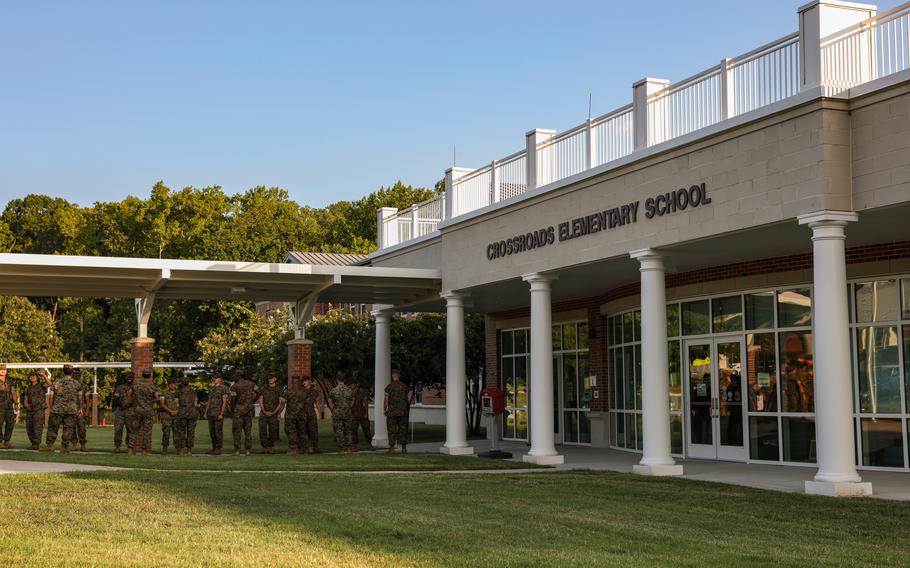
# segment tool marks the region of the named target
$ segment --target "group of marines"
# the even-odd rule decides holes
[[[318,421],[322,413],[319,390],[310,376],[292,376],[286,388],[281,387],[274,372],[261,386],[238,372],[231,386],[226,386],[221,375],[215,375],[202,413],[208,423],[213,455],[222,454],[224,418],[231,411],[234,455],[251,454],[255,404],[259,403],[259,438],[262,453],[271,454],[278,439],[280,418],[284,412],[289,455],[318,453]],[[196,390],[190,386],[189,378],[170,379],[165,392],[159,392],[154,385],[151,371],[145,370],[138,379],[130,372],[115,386],[112,399],[114,419],[114,453],[122,452],[125,430],[127,451],[132,455],[151,453],[153,420],[156,411],[162,431],[161,453],[167,455],[172,438],[179,457],[192,455],[199,409]],[[86,420],[92,394],[82,384],[78,370],[66,364],[56,382],[32,372],[22,400],[26,412],[25,423],[32,450],[53,452],[59,431],[63,430],[61,452],[86,451]],[[349,385],[340,374],[326,400],[331,413],[336,443],[343,454],[357,452],[358,436],[361,432],[372,450],[369,411],[370,395],[356,383]],[[389,452],[394,452],[396,443],[406,454],[408,422],[409,388],[400,381],[400,373],[393,369],[391,383],[386,387],[383,407],[389,430]],[[6,367],[0,364],[0,449],[9,449],[20,398],[6,379]],[[44,447],[41,439],[48,407],[47,430]]]

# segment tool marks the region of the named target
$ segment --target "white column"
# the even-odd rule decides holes
[[[556,131],[548,129],[534,129],[526,133],[526,171],[527,191],[533,190],[541,185],[538,175],[540,172],[540,165],[538,162],[539,155],[537,149],[540,144],[556,135]]]
[[[647,77],[633,83],[633,150],[640,150],[664,141],[665,134],[664,129],[664,117],[666,113],[666,99],[657,102],[657,110],[649,113],[648,106],[648,100],[656,93],[667,88],[669,84],[668,80]]]
[[[555,451],[554,421],[552,333],[551,295],[551,282],[556,276],[535,273],[522,276],[524,280],[530,284],[531,296],[531,350],[530,359],[529,412],[531,449],[527,455],[523,456],[523,461],[538,464],[564,464],[564,457]]]
[[[446,441],[444,446],[439,449],[441,453],[453,455],[470,455],[474,453],[473,448],[468,445],[466,437],[466,376],[464,306],[465,295],[457,292],[450,292],[440,295],[446,300],[447,320],[446,351]]]
[[[398,212],[397,208],[383,207],[377,211],[377,248],[380,250],[384,248],[398,244],[399,238],[398,223],[397,218],[392,219]]]
[[[855,212],[823,211],[798,217],[799,223],[812,228],[814,293],[813,298],[814,365],[814,384],[818,470],[813,481],[806,481],[805,486],[806,493],[836,496],[871,495],[871,484],[862,481],[856,470],[852,394],[852,385],[845,251],[845,225],[858,219]]]
[[[642,342],[641,346],[643,433],[643,454],[640,463],[632,468],[635,473],[654,476],[683,475],[683,467],[676,464],[671,455],[667,328],[665,283],[663,257],[651,248],[630,252],[631,257],[639,261],[641,277],[641,324]]]
[[[445,191],[443,219],[448,220],[459,215],[460,211],[455,183],[458,179],[475,170],[469,168],[453,167],[445,169]]]
[[[384,405],[385,387],[391,383],[391,333],[390,326],[391,314],[386,310],[389,306],[378,305],[372,313],[374,317],[376,333],[375,342],[374,399],[374,417],[375,423],[372,443],[375,448],[388,448],[389,444],[387,424],[383,409]]]
[[[814,0],[799,8],[800,74],[801,89],[803,90],[825,84],[830,79],[825,77],[824,61],[822,60],[821,43],[824,38],[836,32],[861,22],[875,15],[878,9],[875,5],[833,0]],[[868,50],[861,46],[859,55],[864,54],[868,57]],[[843,89],[833,88],[832,93]]]

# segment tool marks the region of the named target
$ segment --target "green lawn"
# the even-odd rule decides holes
[[[379,476],[350,473],[265,474],[125,471],[66,474],[7,475],[0,485],[0,560],[4,566],[128,566],[348,566],[487,565],[576,566],[607,565],[625,566],[906,565],[910,552],[910,504],[873,500],[843,500],[764,491],[678,479],[655,479],[615,473],[555,472],[542,474],[450,475],[436,473]]]

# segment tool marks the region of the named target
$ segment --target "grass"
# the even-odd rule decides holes
[[[413,453],[405,455],[367,452],[350,455],[333,454],[337,451],[330,421],[320,422],[320,449],[326,453],[308,456],[286,456],[287,441],[283,434],[275,448],[276,454],[232,457],[233,443],[228,420],[225,430],[224,455],[215,457],[203,455],[210,447],[207,424],[197,424],[194,452],[199,455],[192,458],[177,458],[172,446],[169,455],[133,456],[111,453],[113,434],[113,427],[87,429],[88,449],[90,453],[71,452],[67,454],[24,451],[0,451],[0,459],[59,462],[156,470],[267,471],[346,471],[391,470],[423,471],[527,468],[528,464],[499,460],[481,460],[477,458]],[[441,442],[444,436],[444,426],[418,424],[414,438],[415,442]],[[15,449],[29,446],[24,428],[15,428],[12,442]],[[160,426],[155,424],[153,434],[153,449],[160,450]],[[258,452],[258,424],[254,423],[253,430],[254,446]],[[360,449],[366,449],[366,442],[361,442]]]
[[[374,476],[351,473],[264,474],[238,473],[228,476],[191,472],[106,472],[7,476],[0,486],[0,562],[4,565],[181,566],[425,566],[434,565],[653,566],[767,566],[906,565],[910,547],[905,531],[910,524],[910,504],[875,500],[842,500],[772,492],[686,480],[645,478],[608,472],[557,472],[544,474],[452,475],[436,474]]]

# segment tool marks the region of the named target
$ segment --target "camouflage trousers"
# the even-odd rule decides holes
[[[235,451],[241,450],[241,435],[243,438],[244,449],[248,450],[252,450],[252,424],[253,412],[248,412],[241,414],[234,414],[232,421],[232,431],[233,443]]]
[[[126,420],[123,411],[115,410],[114,413],[114,442],[115,448],[119,448],[122,446],[124,429],[126,425]],[[128,436],[127,446],[131,446],[130,441]]]
[[[314,451],[318,450],[318,444],[319,440],[318,433],[318,415],[314,413],[311,413],[304,416],[304,426],[306,447]]]
[[[352,437],[352,419],[348,417],[333,417],[332,420],[333,429],[335,436],[337,446],[342,450],[353,448]]]
[[[179,449],[187,449],[192,450],[195,439],[195,432],[197,417],[182,418],[184,417],[177,417],[174,421],[174,427],[175,447]]]
[[[353,444],[356,446],[359,442],[359,438],[358,434],[362,430],[364,438],[367,444],[371,444],[372,437],[370,421],[368,417],[362,417],[358,418],[353,418],[352,432],[353,440]]]
[[[27,435],[32,445],[40,445],[45,424],[45,409],[41,409],[28,413],[25,420]]]
[[[4,408],[0,409],[0,441],[6,443],[10,442],[16,419],[13,406],[9,404]]]
[[[397,444],[402,446],[406,446],[408,442],[408,423],[407,416],[387,416],[387,424],[390,447],[394,447]]]
[[[49,420],[46,441],[48,445],[55,444],[61,425],[63,430],[62,446],[67,449],[71,444],[75,444],[76,440],[76,414],[71,414],[51,413]]]
[[[87,442],[87,437],[86,428],[87,418],[84,413],[82,416],[76,416],[76,425],[77,437],[78,441],[81,445],[85,445]]]
[[[159,413],[159,421],[161,425],[162,435],[162,440],[161,442],[163,450],[169,447],[174,424],[174,417],[169,413]]]
[[[279,418],[277,415],[269,417],[262,414],[259,417],[259,432],[260,444],[262,448],[273,448],[278,438]]]
[[[289,450],[302,450],[306,448],[307,444],[306,440],[307,436],[305,426],[305,420],[303,416],[285,415],[285,430],[288,440],[288,444]]]
[[[219,420],[215,417],[209,417],[208,419],[209,431],[213,450],[221,450],[223,446],[223,434],[224,420]]]
[[[136,411],[130,414],[130,422],[132,426],[134,440],[132,447],[134,451],[150,451],[152,443],[152,434],[153,416],[151,411]]]

